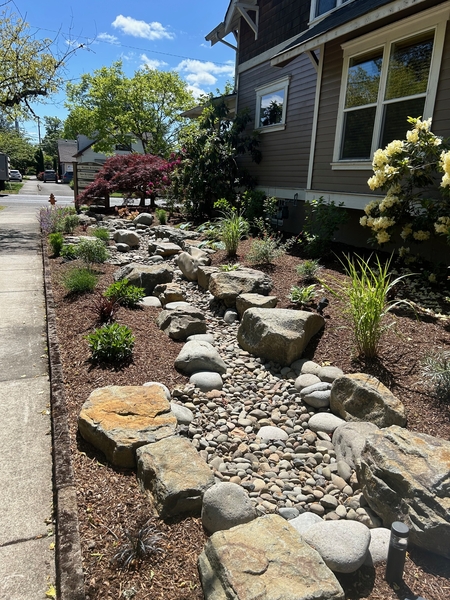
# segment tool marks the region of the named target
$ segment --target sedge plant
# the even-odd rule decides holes
[[[355,254],[355,260],[345,255],[345,261],[340,260],[350,281],[343,286],[337,295],[342,297],[347,305],[347,313],[351,320],[353,332],[359,354],[371,359],[378,355],[380,342],[383,334],[390,326],[385,321],[386,315],[401,304],[414,308],[407,300],[388,300],[394,288],[404,277],[412,274],[402,275],[393,279],[390,272],[392,255],[383,265],[377,255],[374,266],[370,266],[370,256],[367,261]]]
[[[230,210],[225,212],[223,217],[219,219],[219,233],[221,240],[224,244],[228,256],[236,256],[239,242],[249,234],[249,223],[238,211]]]

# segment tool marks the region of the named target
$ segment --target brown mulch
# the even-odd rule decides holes
[[[120,369],[103,368],[89,362],[89,349],[85,337],[96,325],[92,305],[93,295],[68,296],[61,284],[61,275],[72,265],[50,258],[53,293],[56,306],[58,336],[68,408],[72,458],[76,482],[86,595],[87,600],[131,598],[135,600],[199,600],[203,598],[197,568],[197,558],[207,540],[199,519],[191,518],[162,522],[152,516],[151,508],[139,490],[134,472],[113,467],[77,434],[77,416],[82,405],[95,388],[110,385],[140,385],[147,381],[160,381],[171,389],[188,381],[174,369],[174,361],[182,345],[171,340],[154,324],[158,311],[148,307],[136,310],[120,308],[116,320],[131,328],[136,339],[132,362]],[[429,350],[450,345],[450,322],[417,313],[399,312],[389,318],[393,325],[385,336],[377,359],[365,360],[357,356],[349,327],[343,315],[343,305],[338,299],[324,292],[331,302],[325,311],[326,327],[308,346],[305,356],[323,364],[335,365],[347,372],[363,371],[375,375],[405,404],[409,429],[450,440],[450,406],[435,399],[420,378],[420,360]],[[450,561],[412,548],[406,559],[403,587],[393,590],[384,580],[384,566],[362,568],[355,574],[338,576],[348,599],[397,600],[415,599],[419,595],[428,600],[448,600],[450,596]],[[132,535],[148,521],[164,535],[159,543],[161,551],[128,569],[120,568],[114,557],[127,539],[126,532]],[[287,298],[291,286],[299,283],[295,267],[302,261],[300,256],[284,255],[276,260],[274,265],[266,268],[274,283],[273,293],[281,300],[278,306],[294,308]],[[330,285],[344,277],[339,262],[330,260],[319,276]],[[99,280],[98,290],[102,291],[113,281],[112,276],[117,267],[105,264],[98,266]],[[248,240],[240,245],[237,260],[245,266],[249,245]],[[213,264],[230,262],[223,251],[213,256]]]

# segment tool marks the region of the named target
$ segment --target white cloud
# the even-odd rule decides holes
[[[174,69],[181,73],[194,91],[195,88],[199,89],[202,85],[210,87],[215,85],[219,77],[222,76],[233,78],[234,74],[234,65],[231,63],[224,65],[217,65],[210,61],[206,62],[202,62],[197,60],[187,59],[180,62],[178,66]]]
[[[144,21],[135,19],[131,17],[126,17],[122,15],[118,15],[112,24],[112,26],[119,29],[124,33],[134,37],[147,39],[149,40],[174,39],[174,34],[166,30],[166,29],[160,22],[154,22],[148,23]]]
[[[161,67],[167,66],[169,64],[168,63],[156,59],[152,59],[148,58],[146,54],[142,54],[140,57],[141,61],[142,61],[141,68],[145,66],[152,70],[156,70]]]
[[[116,36],[108,34],[109,33],[101,33],[97,36],[97,40],[103,41],[112,44],[119,44],[118,39]]]
[[[206,91],[199,87],[197,86],[189,85],[188,84],[187,89],[192,92],[195,99],[201,98],[199,97],[207,94],[207,92]]]

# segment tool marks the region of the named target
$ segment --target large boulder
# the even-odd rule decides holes
[[[176,228],[166,225],[160,225],[152,228],[152,232],[157,239],[162,239],[176,244],[184,248],[187,240],[193,240],[197,239],[201,237],[201,233],[194,231],[184,230],[180,228]]]
[[[200,266],[206,266],[211,264],[211,257],[206,253],[196,248],[191,247],[189,252],[181,252],[177,259],[177,266],[188,281],[197,281],[198,277],[198,270]]]
[[[299,359],[310,340],[325,324],[324,318],[320,315],[304,311],[281,309],[248,308],[244,313],[238,331],[238,344],[245,350],[259,357],[267,359],[286,366]]]
[[[173,268],[166,264],[145,265],[137,263],[131,263],[114,272],[114,277],[115,281],[126,279],[133,285],[144,288],[145,294],[151,296],[157,284],[170,283],[173,279]]]
[[[113,238],[115,242],[125,244],[131,247],[139,247],[140,243],[140,236],[136,233],[132,231],[126,229],[122,229],[114,232],[113,234]]]
[[[205,290],[209,289],[210,276],[214,273],[218,273],[219,271],[218,267],[205,265],[199,265],[197,272],[197,282],[199,286]]]
[[[136,463],[135,452],[138,447],[174,435],[177,425],[177,421],[170,409],[170,404],[161,385],[155,384],[146,386],[108,386],[94,390],[82,407],[78,419],[78,425],[80,433],[85,440],[104,453],[110,463],[122,468],[134,468]]]
[[[133,219],[133,223],[136,225],[142,225],[151,226],[153,222],[154,219],[152,214],[143,212]]]
[[[368,437],[362,453],[360,463],[356,465],[358,481],[369,505],[381,518],[385,527],[390,527],[393,521],[402,520],[410,529],[410,541],[418,546],[446,557],[450,559],[450,442],[433,436],[409,431],[397,426],[392,426],[387,429],[376,431]]]
[[[338,426],[333,433],[332,441],[336,454],[336,460],[344,460],[352,469],[356,469],[356,465],[360,460],[361,454],[368,436],[379,429],[374,423],[364,422],[351,422]]]
[[[355,373],[339,377],[334,382],[331,389],[330,406],[331,411],[347,421],[365,421],[373,423],[381,428],[393,425],[405,426],[406,422],[405,409],[403,404],[375,377],[362,373]]]
[[[345,600],[344,592],[334,575],[326,566],[321,558],[283,518],[277,515],[268,515],[228,530],[216,532],[209,538],[199,559],[199,572],[204,594],[206,600],[256,600]]]
[[[168,257],[179,254],[182,250],[180,246],[171,242],[163,242],[158,240],[156,241],[150,241],[148,247],[148,251],[150,255],[155,255],[163,257]]]
[[[136,451],[138,470],[137,474],[141,489],[146,493],[150,494],[152,503],[161,518],[171,517],[182,514],[200,515],[203,496],[207,489],[214,484],[214,476],[212,470],[201,457],[190,441],[185,438],[177,436],[173,436],[141,447]]]
[[[206,333],[207,327],[204,314],[194,307],[188,305],[186,306],[180,306],[174,309],[161,311],[156,320],[156,324],[172,339],[185,341],[191,335]]]
[[[256,518],[256,511],[252,504],[246,491],[239,485],[229,482],[219,482],[208,489],[204,495],[201,516],[203,526],[210,534],[220,530],[225,530],[250,521]]]
[[[209,342],[193,340],[188,342],[184,345],[175,361],[175,367],[183,373],[189,375],[201,371],[210,371],[222,374],[226,373],[227,368],[225,363],[215,348]]]
[[[172,282],[173,283],[161,284],[157,285],[154,289],[153,294],[157,298],[159,299],[160,303],[164,306],[169,303],[175,302],[186,301],[186,295],[184,291],[181,286],[176,283]]]
[[[268,296],[260,294],[249,293],[239,295],[236,299],[236,309],[240,317],[242,317],[242,314],[249,308],[255,307],[262,308],[275,308],[279,299],[275,296]]]
[[[247,293],[255,293],[263,295],[268,295],[273,287],[273,283],[270,277],[264,273],[255,269],[245,268],[240,268],[239,270],[226,272],[222,271],[211,273],[209,281],[209,291],[215,298],[221,300],[228,307],[235,307],[237,296]]]

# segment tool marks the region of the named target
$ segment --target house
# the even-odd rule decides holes
[[[77,144],[76,140],[71,140],[59,139],[57,143],[58,159],[58,168],[59,176],[62,177],[65,173],[69,172],[73,172],[73,168],[74,156],[77,151]]]
[[[205,38],[214,44],[233,34],[236,53],[236,110],[249,107],[253,118],[252,126],[261,132],[262,161],[259,166],[244,158],[244,165],[258,180],[258,187],[285,204],[283,229],[297,233],[301,226],[303,201],[320,197],[345,206],[351,218],[344,239],[358,245],[366,243],[367,231],[357,225],[363,207],[375,196],[367,186],[374,151],[394,139],[404,139],[408,127],[406,116],[433,118],[433,132],[448,138],[450,134],[449,104],[450,98],[450,29],[447,25],[450,15],[450,2],[425,0],[311,0],[299,2],[295,0],[231,0],[223,21]]]

